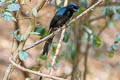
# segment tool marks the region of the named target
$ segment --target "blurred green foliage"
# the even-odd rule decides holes
[[[42,38],[48,35],[48,31],[42,26],[44,25],[40,25],[35,28],[34,32],[39,33],[39,34],[41,37]]]
[[[46,61],[45,63],[47,70],[50,66],[51,68],[51,66],[50,62]]]
[[[7,2],[8,3],[7,8],[6,6],[3,10],[2,8],[2,13],[0,13],[0,18],[3,17],[4,17],[4,21],[8,22],[8,21],[12,20],[17,21],[15,17],[14,18],[12,14],[11,13],[11,12],[18,11],[20,8],[20,4],[16,4],[15,1],[16,0],[1,0],[0,2],[0,6],[4,6]]]

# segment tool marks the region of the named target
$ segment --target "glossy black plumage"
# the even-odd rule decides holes
[[[74,12],[78,11],[79,6],[77,4],[73,3],[69,4],[69,5],[58,10],[55,15],[51,21],[49,29],[49,33],[51,33],[57,29],[57,28],[61,27],[70,19]],[[45,55],[47,55],[51,44],[53,39],[53,37],[51,38],[49,38],[46,42],[43,49],[42,54],[43,55],[47,54]]]

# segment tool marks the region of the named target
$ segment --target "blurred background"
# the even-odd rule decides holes
[[[64,39],[62,43],[62,47],[58,56],[57,56],[54,70],[53,75],[72,80],[120,80],[120,75],[119,77],[120,71],[120,0],[105,0],[104,3],[103,3],[99,5],[75,22],[68,27],[65,33]],[[1,0],[0,5],[0,59],[0,80],[2,80],[2,79],[7,68],[10,63],[9,60],[10,55],[14,52],[16,48],[19,44],[20,40],[19,34],[24,34],[30,23],[30,18],[29,14],[30,14],[29,10],[34,8],[40,1],[41,0],[23,0],[23,3],[21,3],[19,11],[12,11],[5,14],[5,12],[7,12],[6,8],[11,4],[16,2],[18,5],[19,1],[9,0],[4,4],[3,5],[4,0]],[[64,1],[65,0],[50,0],[50,2],[45,4],[42,9],[38,12],[35,20],[36,26],[34,32],[39,33],[41,34],[38,34],[32,33],[25,44],[25,47],[29,46],[36,41],[39,40],[47,35],[47,31],[49,27],[50,22],[55,13],[59,8],[63,7]],[[26,51],[28,55],[27,59],[25,61],[21,61],[21,65],[32,70],[40,71],[44,73],[48,74],[50,69],[52,59],[54,55],[58,42],[60,38],[60,33],[55,36],[54,41],[52,44],[52,46],[48,56],[40,57],[40,54],[44,44],[44,42],[38,45],[37,46]],[[16,68],[13,72],[10,77],[10,80],[38,80],[39,76],[28,73],[20,70],[21,69]],[[70,4],[71,2],[78,3],[79,7],[80,5],[79,12],[75,13],[71,19],[77,16],[91,6],[97,2],[97,0],[68,0]],[[2,14],[4,13],[5,15]]]

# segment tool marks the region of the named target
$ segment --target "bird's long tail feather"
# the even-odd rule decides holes
[[[42,57],[44,55],[47,55],[52,42],[53,38],[54,37],[50,38],[46,41],[46,42],[43,49],[42,53]]]
[[[53,37],[49,38],[46,42],[43,48],[41,56],[42,55],[43,57],[43,55],[47,55],[48,53],[53,40],[54,35]],[[49,29],[49,31],[51,34],[54,30],[55,29]]]

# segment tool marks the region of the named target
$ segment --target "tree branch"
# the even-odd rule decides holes
[[[104,16],[97,16],[97,17],[90,19],[87,21],[92,22],[106,17]]]
[[[38,12],[41,8],[42,8],[47,0],[38,0],[38,3],[36,7]]]
[[[68,80],[66,79],[60,78],[49,75],[45,74],[35,71],[28,69],[25,68],[17,64],[10,58],[9,59],[9,60],[11,63],[12,64],[16,67],[22,70],[23,71],[24,71],[37,75],[49,78],[57,80]]]

